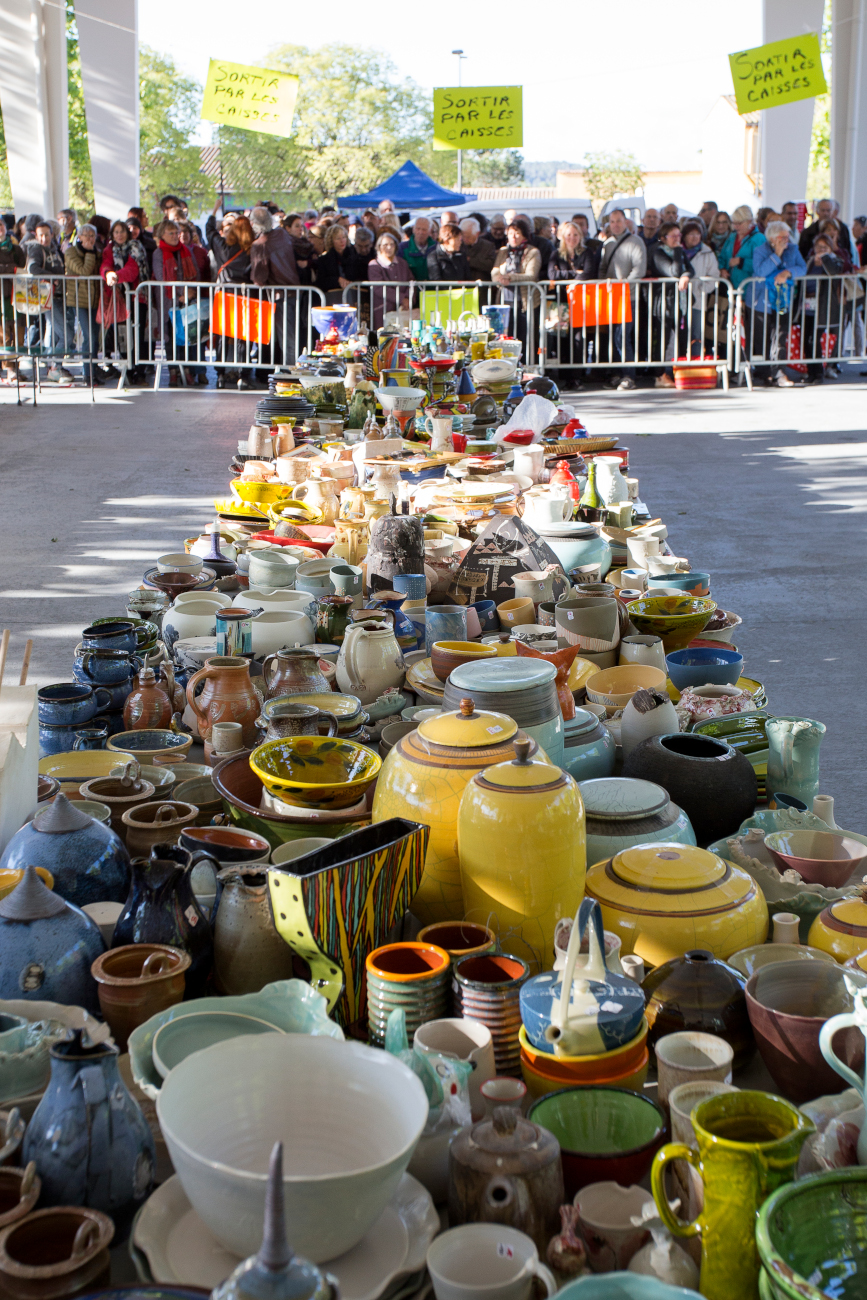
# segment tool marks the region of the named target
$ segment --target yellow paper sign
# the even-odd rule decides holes
[[[484,149],[517,147],[522,145],[522,86],[506,86],[502,87],[463,87],[434,89],[434,150]]]
[[[201,110],[202,119],[243,129],[279,136],[290,135],[299,82],[299,76],[246,65],[211,59]]]
[[[729,55],[738,112],[743,114],[786,104],[825,93],[827,88],[821,61],[819,39],[816,33],[785,39]]]

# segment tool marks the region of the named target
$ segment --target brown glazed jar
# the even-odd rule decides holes
[[[56,1207],[37,1210],[0,1232],[0,1292],[12,1300],[58,1300],[109,1284],[110,1278],[109,1245],[114,1235],[114,1224],[107,1214],[85,1207]]]
[[[330,683],[320,667],[318,655],[311,651],[300,649],[281,649],[263,660],[263,675],[268,699],[272,699],[286,695],[323,693],[331,691]]]
[[[741,1069],[749,1062],[756,1047],[747,1010],[745,993],[746,981],[739,972],[704,949],[690,949],[683,955],[655,967],[641,983],[647,1000],[645,1015],[649,1026],[647,1044],[651,1050],[662,1036],[683,1031],[696,1031],[712,1034],[726,1041],[734,1052],[734,1069]]]
[[[126,1050],[128,1037],[136,1027],[154,1015],[180,1002],[183,998],[185,987],[185,973],[192,962],[188,953],[168,945],[140,943],[120,946],[102,954],[92,963],[91,972],[97,983],[101,1011],[121,1052]]]
[[[255,723],[261,709],[261,703],[250,678],[248,660],[239,656],[216,656],[207,660],[203,668],[193,675],[187,683],[187,702],[196,716],[199,733],[203,741],[210,741],[213,724],[217,722],[239,722],[242,727],[243,744],[247,748],[252,748],[259,742]],[[199,682],[204,682],[203,690],[197,699],[195,689]]]
[[[143,668],[136,677],[136,684],[125,702],[123,710],[123,720],[127,730],[167,728],[171,722],[173,711],[173,705],[167,694],[156,682],[156,676],[152,668]]]

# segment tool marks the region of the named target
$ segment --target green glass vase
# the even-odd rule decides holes
[[[674,1235],[702,1237],[700,1292],[709,1300],[759,1300],[759,1260],[755,1236],[757,1214],[764,1201],[779,1187],[793,1179],[803,1142],[816,1130],[812,1122],[791,1104],[774,1095],[757,1091],[743,1091],[714,1095],[698,1105],[691,1114],[698,1150],[681,1143],[666,1144],[656,1155],[652,1168],[652,1190],[661,1218]],[[704,1189],[704,1206],[696,1220],[688,1224],[674,1215],[665,1193],[664,1178],[666,1165],[675,1159],[687,1160],[700,1174]]]

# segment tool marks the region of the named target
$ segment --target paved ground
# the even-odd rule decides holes
[[[771,711],[816,717],[828,726],[822,753],[823,790],[837,797],[838,822],[856,831],[867,831],[863,609],[867,491],[867,384],[841,381],[810,389],[684,395],[642,390],[629,394],[587,393],[573,399],[590,431],[616,431],[631,451],[631,472],[640,477],[642,498],[667,522],[673,549],[712,574],[714,597],[745,620],[737,638],[749,673],[766,683]],[[247,430],[256,395],[163,389],[116,397],[101,391],[94,406],[85,394],[48,394],[37,407],[15,407],[12,392],[0,393],[0,469],[2,473],[0,624],[14,632],[6,680],[16,680],[25,637],[36,639],[30,679],[42,684],[71,678],[71,654],[80,632],[95,616],[116,614],[154,556],[174,549],[212,518],[212,499],[225,491],[230,449]]]

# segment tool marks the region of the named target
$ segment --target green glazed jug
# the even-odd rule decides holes
[[[698,1151],[682,1143],[668,1143],[656,1154],[652,1168],[652,1190],[661,1219],[674,1235],[687,1236],[702,1235],[700,1292],[709,1300],[759,1300],[758,1282],[760,1267],[755,1238],[757,1215],[762,1204],[777,1188],[793,1179],[803,1142],[816,1131],[812,1122],[792,1105],[779,1097],[761,1091],[740,1091],[715,1095],[696,1106],[691,1115]],[[665,1192],[664,1179],[666,1164],[677,1159],[687,1160],[700,1174],[704,1188],[704,1206],[697,1220],[687,1224],[673,1213]]]

